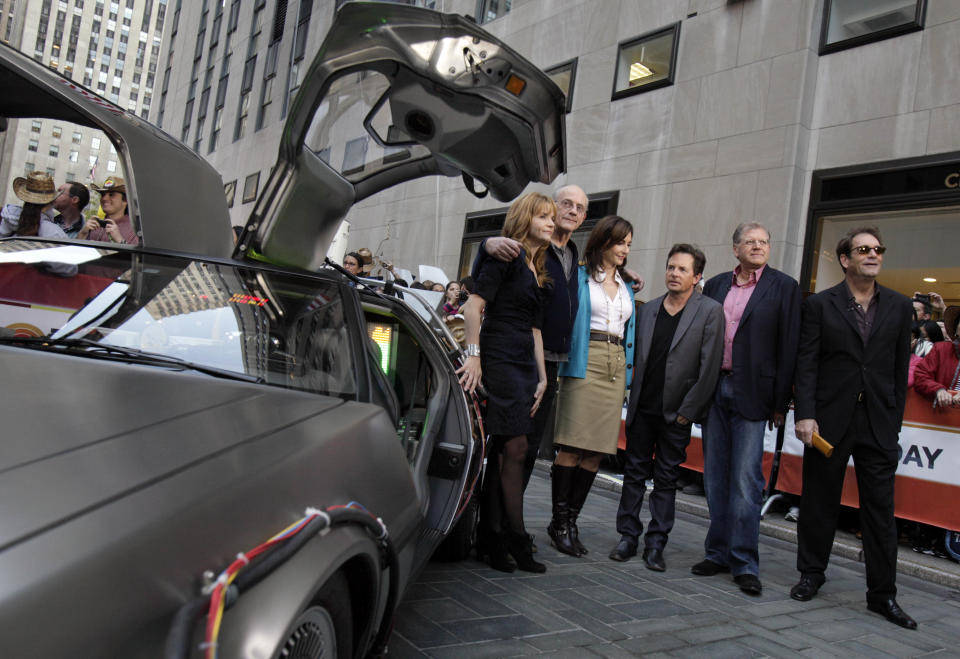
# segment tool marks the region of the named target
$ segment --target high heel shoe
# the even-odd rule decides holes
[[[534,560],[532,555],[531,544],[529,537],[525,532],[517,533],[513,532],[509,532],[507,536],[507,550],[516,562],[516,566],[521,570],[534,573],[543,573],[547,570],[545,565]]]
[[[504,541],[503,534],[491,534],[483,544],[483,555],[478,549],[478,558],[486,563],[492,568],[502,572],[511,573],[515,571],[517,567],[510,558]]]

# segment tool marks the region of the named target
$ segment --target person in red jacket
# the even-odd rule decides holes
[[[949,306],[942,315],[949,340],[933,344],[933,348],[916,367],[914,375],[914,389],[922,395],[934,401],[934,406],[943,409],[951,406],[960,407],[960,353],[960,338],[957,334],[957,326],[960,315],[960,306]]]

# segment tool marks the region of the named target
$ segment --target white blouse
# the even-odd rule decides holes
[[[629,288],[616,271],[614,276],[618,284],[617,293],[614,299],[609,298],[603,288],[602,283],[605,279],[605,273],[601,271],[597,273],[601,282],[596,281],[593,276],[588,277],[588,288],[590,299],[591,309],[590,330],[610,333],[615,336],[623,336],[625,326],[634,309],[633,296]]]

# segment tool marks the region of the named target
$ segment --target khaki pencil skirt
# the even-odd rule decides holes
[[[556,427],[554,437],[555,444],[609,454],[616,454],[625,389],[625,359],[623,347],[601,341],[590,341],[588,345],[588,358],[585,378],[561,377],[557,401]]]

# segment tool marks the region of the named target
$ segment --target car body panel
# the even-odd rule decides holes
[[[5,239],[0,242],[0,318],[14,326],[39,330],[55,346],[57,337],[98,336],[115,346],[142,345],[153,327],[166,326],[173,347],[192,317],[215,323],[217,342],[250,344],[244,362],[250,376],[268,377],[277,384],[276,369],[297,366],[270,358],[270,339],[302,324],[302,318],[338,304],[353,339],[367,326],[359,315],[364,305],[389,311],[423,350],[419,363],[430,368],[431,392],[422,403],[401,398],[390,413],[372,402],[376,367],[360,359],[342,397],[211,376],[167,364],[127,363],[111,352],[84,353],[82,348],[0,346],[5,375],[17,384],[0,401],[0,414],[7,420],[0,474],[0,656],[30,646],[43,656],[60,656],[69,648],[87,656],[137,654],[168,626],[175,609],[195,593],[200,573],[222,569],[238,552],[248,550],[302,516],[306,508],[359,502],[386,523],[400,568],[387,572],[369,534],[365,544],[348,543],[344,552],[364,549],[371,595],[358,625],[374,629],[385,605],[385,586],[393,579],[401,593],[456,519],[467,476],[477,470],[469,410],[445,348],[428,325],[400,300],[342,284],[335,273],[291,273],[267,266],[197,260],[143,250],[80,250],[81,262],[68,271],[49,261],[20,262],[64,253],[39,240]],[[281,573],[302,584],[272,610],[280,612],[301,604],[322,586],[322,578],[337,566],[362,558],[342,553],[323,537],[310,542],[311,549]],[[280,613],[262,618],[258,629],[232,628],[232,634],[243,647],[284,633],[286,621]],[[464,445],[461,468],[441,477],[430,473],[436,443]],[[408,415],[415,406],[428,416],[409,456],[391,414]],[[261,584],[248,595],[262,607],[276,587]],[[226,309],[244,333],[238,339],[222,317],[207,314]],[[65,621],[53,631],[43,629],[50,614]],[[145,631],[138,639],[128,637],[133,629]],[[289,336],[285,348],[299,354]],[[204,350],[186,355],[199,361]]]
[[[3,520],[33,510],[37,522],[13,541],[8,541],[0,554],[0,582],[5,596],[0,601],[0,655],[14,657],[16,648],[30,648],[39,656],[58,656],[64,648],[75,647],[82,656],[98,656],[124,644],[123,636],[171,610],[190,593],[203,570],[218,568],[299,518],[307,507],[359,501],[382,517],[404,553],[407,570],[412,562],[413,542],[422,519],[412,480],[398,444],[385,444],[381,438],[394,432],[382,409],[355,403],[330,404],[325,398],[297,392],[282,392],[304,411],[312,405],[315,413],[292,421],[280,409],[270,425],[239,432],[260,409],[250,406],[249,389],[264,388],[238,383],[237,402],[196,413],[196,435],[158,434],[136,430],[126,435],[126,442],[154,450],[122,451],[106,460],[87,460],[81,451],[59,454],[0,474]],[[170,386],[191,387],[196,396],[219,380],[168,372],[136,373],[131,376],[147,380],[159,405]],[[218,444],[222,447],[201,457],[185,457],[180,447],[165,446],[178,440],[183,444]],[[24,381],[43,386],[51,373],[65,373],[62,363],[36,369],[36,378]],[[4,364],[20,361],[43,362],[48,355],[3,354]],[[122,491],[109,481],[114,474],[125,479],[139,471],[142,475]],[[339,563],[331,545],[318,548],[330,554],[319,565]],[[5,419],[14,416],[13,399],[0,404]],[[68,369],[90,377],[91,370],[75,365]],[[59,621],[55,630],[43,630],[51,616]],[[156,462],[171,460],[160,476]],[[26,474],[46,488],[22,482]],[[51,356],[51,361],[90,359]],[[336,469],[317,468],[335,459]]]
[[[5,90],[0,99],[0,114],[8,118],[29,117],[49,117],[98,128],[109,136],[123,162],[130,216],[144,246],[217,256],[229,256],[233,249],[231,226],[220,174],[200,156],[147,121],[130,113],[5,44],[0,44],[0,89]]]

